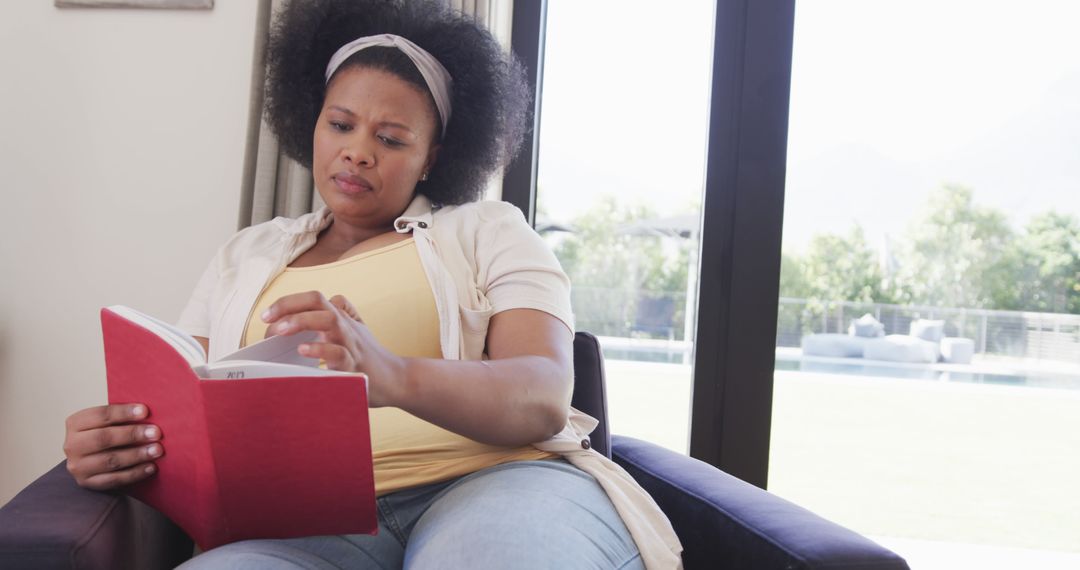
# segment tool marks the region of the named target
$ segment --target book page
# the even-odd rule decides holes
[[[303,331],[292,335],[279,335],[268,338],[253,344],[220,358],[217,362],[238,360],[272,362],[305,366],[317,368],[320,360],[301,356],[297,350],[300,344],[318,341],[318,331]]]
[[[207,356],[201,344],[186,332],[172,325],[127,306],[121,305],[114,305],[106,308],[117,315],[157,335],[175,349],[193,367],[206,363]]]
[[[230,360],[211,363],[194,367],[194,371],[202,379],[245,379],[291,377],[338,376],[360,374],[286,363],[243,360]]]
[[[229,361],[276,363],[319,370],[320,360],[299,355],[298,349],[299,344],[318,341],[318,333],[314,331],[305,331],[292,335],[279,335],[268,338],[229,354],[214,363],[208,363],[206,354],[201,344],[186,332],[172,325],[127,306],[115,305],[107,308],[117,315],[155,334],[171,346],[195,369],[197,374],[205,378],[212,377],[206,375],[209,370],[218,370],[212,365]],[[289,374],[267,372],[265,377],[294,376],[311,376],[320,374],[307,372],[301,369]]]

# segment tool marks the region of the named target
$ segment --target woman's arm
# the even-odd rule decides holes
[[[330,369],[365,372],[369,377],[369,399],[372,406],[394,406],[441,427],[483,443],[507,446],[518,446],[545,440],[562,429],[567,419],[572,388],[572,334],[561,321],[546,313],[529,309],[514,309],[498,313],[491,320],[487,337],[488,361],[459,361],[425,358],[405,358],[396,356],[380,345],[359,318],[350,303],[340,295],[328,300],[316,291],[286,296],[274,303],[264,316],[274,334],[294,334],[303,330],[322,331],[325,342],[300,345],[304,355],[324,359]]]
[[[515,309],[498,313],[492,317],[487,338],[488,361],[457,361],[437,359],[407,359],[401,384],[400,407],[430,422],[480,442],[498,445],[515,446],[546,440],[564,427],[568,417],[573,380],[572,363],[572,336],[566,326],[558,319],[544,312],[528,309]]]

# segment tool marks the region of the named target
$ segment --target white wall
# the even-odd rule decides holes
[[[212,11],[189,11],[56,9],[51,0],[0,1],[0,505],[61,459],[65,417],[75,410],[107,401],[98,309],[121,302],[173,321],[214,250],[236,229],[244,151],[257,2],[249,0],[219,0]]]

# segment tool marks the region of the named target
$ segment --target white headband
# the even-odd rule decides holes
[[[359,38],[340,47],[330,59],[325,74],[327,83],[340,65],[352,55],[366,48],[374,46],[395,47],[408,57],[414,64],[424,79],[435,102],[442,124],[442,133],[444,137],[451,113],[450,95],[452,84],[452,79],[449,73],[435,57],[406,38],[391,34],[381,34]]]

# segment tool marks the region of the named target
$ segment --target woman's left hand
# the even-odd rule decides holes
[[[381,346],[363,322],[354,306],[344,296],[336,295],[327,300],[320,292],[310,291],[285,296],[273,303],[262,315],[263,321],[269,324],[268,333],[275,335],[289,335],[308,330],[319,332],[319,341],[301,344],[298,351],[305,356],[323,360],[329,369],[352,372],[364,372],[368,377],[368,391],[369,405],[373,407],[388,406],[397,401],[394,396],[398,392],[404,376],[405,360]]]

